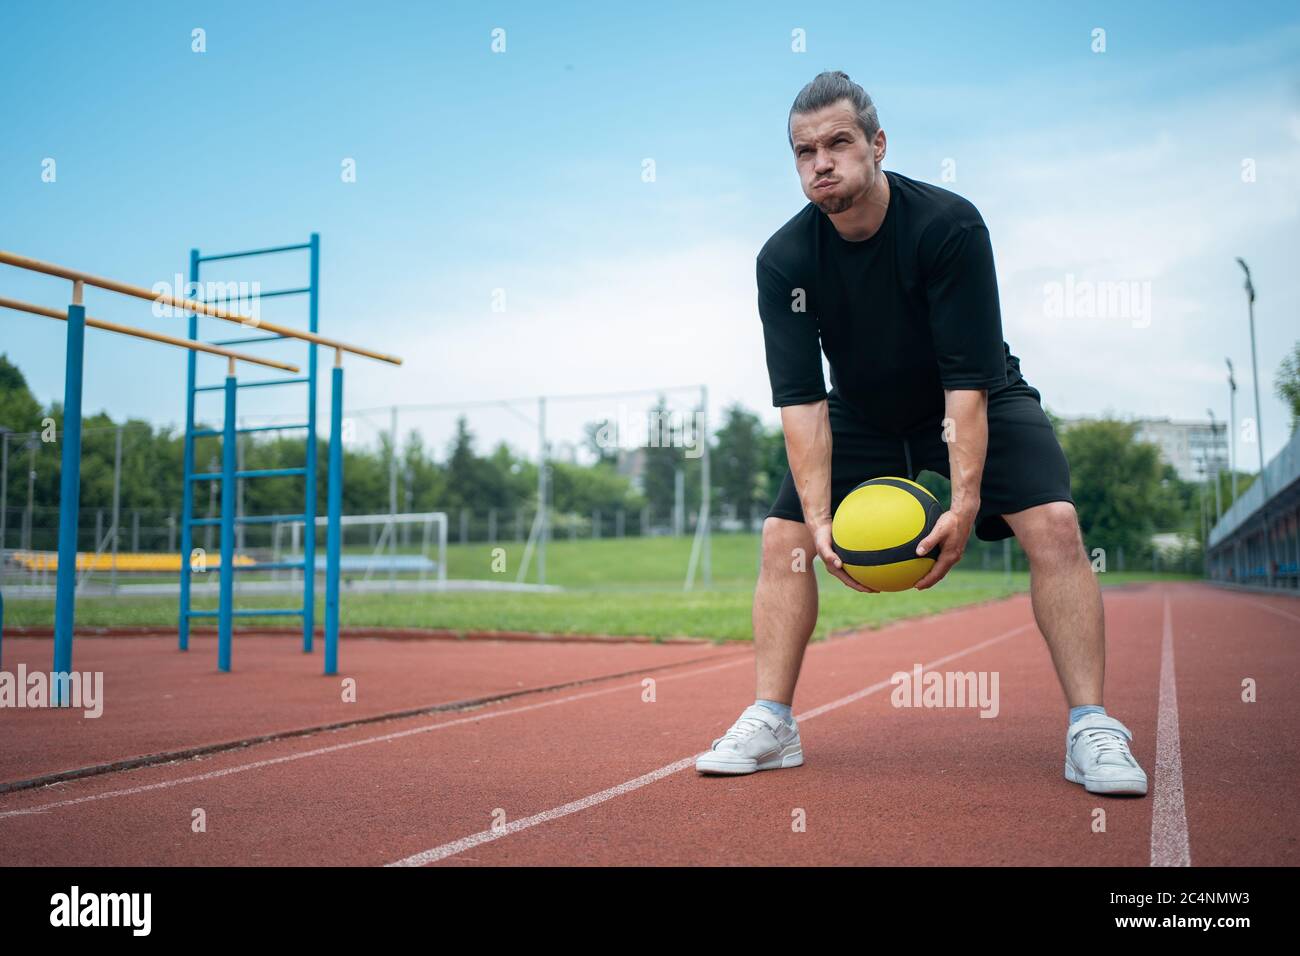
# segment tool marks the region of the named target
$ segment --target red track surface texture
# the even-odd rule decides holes
[[[810,647],[795,704],[807,762],[798,768],[734,777],[698,776],[692,763],[753,699],[753,657],[749,646],[346,640],[339,679],[319,675],[320,656],[304,657],[284,638],[237,638],[234,674],[217,674],[211,642],[199,640],[185,656],[155,637],[80,641],[74,667],[105,672],[104,716],[88,720],[78,711],[0,710],[0,786],[155,755],[237,743],[237,747],[0,794],[0,864],[664,865],[668,864],[1297,865],[1299,746],[1300,600],[1180,584],[1106,591],[1108,655],[1107,709],[1135,733],[1132,749],[1151,779],[1146,798],[1096,796],[1063,779],[1065,704],[1026,596],[869,631]],[[999,714],[987,720],[974,708],[895,708],[890,677],[917,664],[940,671],[998,672]],[[4,667],[49,668],[49,640],[6,639]],[[357,703],[342,702],[343,678],[356,679]],[[1257,702],[1241,700],[1246,679],[1257,685]]]

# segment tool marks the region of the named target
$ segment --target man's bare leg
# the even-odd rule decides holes
[[[1104,614],[1100,588],[1085,552],[1074,506],[1066,502],[1053,502],[1005,516],[1030,559],[1032,605],[1036,621],[1047,642],[1062,687],[1071,710],[1086,705],[1102,706],[1105,664]],[[1133,733],[1114,716],[1104,711],[1084,711],[1070,722],[1066,745],[1065,778],[1093,793],[1146,795],[1149,779],[1127,746]]]
[[[1052,502],[1004,516],[1029,558],[1032,606],[1035,619],[1047,642],[1068,706],[1103,705],[1105,658],[1104,617],[1100,587],[1085,551],[1074,506],[1067,502]]]
[[[761,569],[753,603],[753,627],[756,661],[756,697],[791,705],[805,649],[816,623],[818,612],[818,591],[815,564],[816,554],[812,534],[804,523],[768,516],[763,524]]]

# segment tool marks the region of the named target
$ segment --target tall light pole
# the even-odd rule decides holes
[[[1217,428],[1213,410],[1207,409],[1211,425],[1210,456],[1215,492],[1215,524],[1221,519],[1222,511],[1220,486],[1221,485],[1219,463],[1217,456],[1217,444],[1215,440],[1217,435]]]
[[[1246,274],[1244,287],[1248,295],[1248,308],[1251,348],[1253,386],[1256,412],[1255,421],[1255,433],[1258,451],[1259,475],[1264,497],[1264,525],[1263,534],[1266,580],[1267,585],[1271,587],[1273,583],[1273,573],[1267,514],[1267,504],[1269,493],[1265,471],[1262,422],[1260,411],[1259,380],[1257,361],[1255,329],[1253,315],[1253,304],[1255,300],[1255,293],[1249,268],[1243,258],[1237,256],[1236,260]]]
[[[1205,459],[1203,455],[1197,469],[1203,480],[1198,482],[1199,502],[1199,512],[1201,532],[1202,556],[1203,563],[1206,559],[1206,553],[1208,549],[1208,532],[1206,514],[1206,491],[1204,477],[1207,471]]]
[[[1233,366],[1230,358],[1225,358],[1228,370],[1228,382],[1230,390],[1229,448],[1229,461],[1231,478],[1232,502],[1237,501],[1237,481],[1235,451],[1235,438],[1238,427],[1235,412],[1235,395],[1237,388],[1233,372]]]

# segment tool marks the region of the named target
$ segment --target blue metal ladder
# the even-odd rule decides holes
[[[301,617],[304,653],[313,651],[315,592],[315,538],[317,494],[317,345],[303,342],[308,349],[307,376],[200,386],[196,381],[196,355],[192,350],[188,356],[181,548],[179,620],[179,650],[188,650],[190,620],[214,617],[218,619],[218,666],[223,672],[231,669],[232,618],[256,616]],[[235,427],[235,389],[303,384],[307,385],[306,422],[241,428]],[[303,559],[239,566],[233,561],[234,525],[272,524],[304,522]],[[233,609],[233,574],[243,570],[301,569],[304,593],[300,607],[272,609]],[[236,517],[227,493],[240,480],[293,476],[305,479],[302,513]],[[233,444],[238,434],[300,430],[306,429],[306,461],[302,467],[235,470]],[[319,235],[313,232],[308,243],[210,255],[191,249],[189,278],[201,301],[200,266],[205,262],[309,251],[309,285],[258,293],[261,298],[308,295],[310,332],[318,333],[319,297]],[[220,599],[218,610],[195,610],[190,606],[194,527],[221,526],[222,558],[218,566]],[[225,420],[221,429],[195,428],[195,400],[198,392],[226,391]],[[195,518],[193,512],[193,485],[210,480],[223,484],[222,518]],[[223,437],[223,471],[200,473],[194,470],[195,439],[210,436]],[[294,339],[276,333],[217,340],[211,344],[230,346]],[[189,315],[189,337],[197,340],[199,315]],[[224,307],[230,299],[211,303]]]

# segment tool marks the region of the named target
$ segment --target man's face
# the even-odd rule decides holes
[[[811,113],[794,115],[791,120],[794,155],[804,194],[826,214],[842,213],[863,200],[875,183],[878,164],[884,157],[885,141],[883,130],[877,132],[874,144],[867,141],[848,100],[841,101]]]

